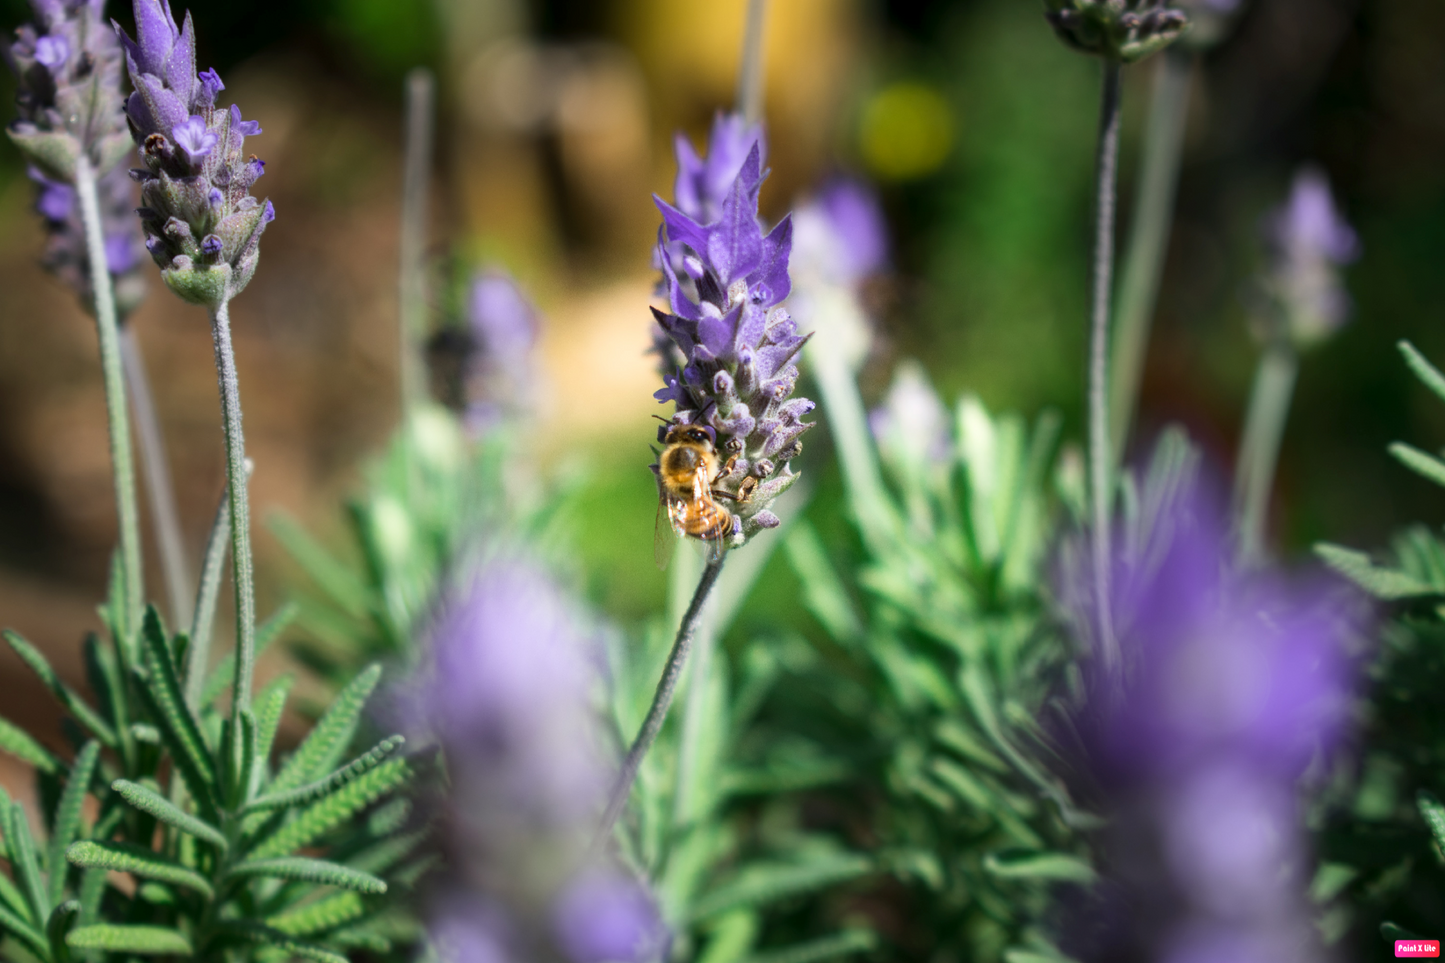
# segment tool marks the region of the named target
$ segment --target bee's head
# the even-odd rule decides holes
[[[716,438],[714,429],[706,425],[682,424],[676,424],[669,429],[665,440],[666,444],[680,444],[705,445],[710,449],[715,446]]]

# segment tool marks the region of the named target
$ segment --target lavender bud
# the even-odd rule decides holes
[[[1044,0],[1046,20],[1065,43],[1076,49],[1122,63],[1136,62],[1170,45],[1189,28],[1189,18],[1182,10],[1158,10],[1156,0]]]
[[[1361,253],[1357,234],[1337,211],[1326,174],[1315,167],[1302,168],[1295,176],[1289,200],[1268,217],[1265,230],[1273,261],[1265,282],[1284,319],[1284,333],[1301,349],[1320,342],[1344,324],[1350,312],[1350,300],[1340,280],[1340,268],[1356,260]]]
[[[663,217],[656,258],[664,276],[662,292],[672,311],[653,311],[658,324],[674,343],[676,367],[664,373],[665,387],[654,394],[658,401],[675,403],[674,423],[702,424],[712,429],[719,452],[753,465],[770,458],[776,464],[769,476],[743,490],[741,473],[720,471],[712,486],[729,497],[725,504],[740,523],[731,544],[740,545],[762,526],[758,516],[798,478],[781,454],[811,425],[800,420],[814,405],[805,399],[789,399],[796,374],[792,363],[805,342],[779,304],[792,291],[788,263],[793,234],[791,215],[765,234],[757,216],[758,190],[763,179],[761,131],[735,115],[720,115],[714,124],[709,157],[699,158],[684,138],[678,139],[677,207],[655,198]]]
[[[120,112],[120,82],[121,52],[112,34],[104,29],[101,14],[104,0],[75,0],[65,3],[31,0],[35,22],[19,27],[8,58],[18,77],[17,117],[6,132],[32,165],[49,179],[69,183],[75,178],[75,162],[83,150],[97,174],[111,170],[125,155],[130,144]]]
[[[147,244],[168,286],[184,300],[214,307],[237,295],[249,283],[258,263],[260,236],[275,214],[269,200],[259,203],[248,191],[263,169],[261,161],[244,155],[244,139],[262,132],[257,121],[243,121],[238,105],[223,110],[215,107],[215,95],[225,87],[213,68],[197,74],[193,25],[190,14],[178,29],[167,0],[135,0],[136,41],[115,26],[135,90],[124,110],[146,166],[141,175],[143,202],[154,214],[141,216],[148,237],[160,242]]]

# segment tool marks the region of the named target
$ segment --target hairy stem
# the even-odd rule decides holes
[[[1145,357],[1172,225],[1194,58],[1192,53],[1172,47],[1159,56],[1145,138],[1133,217],[1123,263],[1111,360],[1110,422],[1116,463],[1122,459],[1135,411]]]
[[[232,707],[231,732],[234,752],[238,752],[241,736],[240,712],[249,708],[254,658],[255,605],[247,487],[247,471],[239,390],[229,322],[228,302],[223,302],[212,312],[212,327],[224,426],[229,499],[233,580],[235,589],[236,631],[235,670]]]
[[[424,332],[426,303],[424,257],[427,227],[429,179],[432,157],[435,86],[433,75],[425,68],[416,68],[407,75],[406,84],[405,152],[400,233],[399,308],[399,351],[401,400],[404,412],[410,410],[426,396],[425,372],[420,345]]]
[[[229,491],[222,494],[206,546],[191,628],[191,641],[186,670],[185,698],[192,711],[200,712],[199,703],[204,689],[216,612],[224,570],[224,565],[230,544],[231,521]]]
[[[764,88],[763,31],[767,5],[767,0],[749,0],[741,65],[739,73],[736,105],[748,124],[757,123],[762,118]]]
[[[1264,559],[1264,535],[1269,501],[1280,448],[1298,370],[1298,357],[1293,346],[1281,337],[1267,347],[1259,360],[1237,461],[1234,493],[1238,560],[1244,567],[1258,566]]]
[[[190,625],[193,615],[190,574],[171,472],[163,435],[156,412],[145,365],[138,341],[129,327],[121,327],[120,346],[133,417],[135,421],[144,478],[167,595],[168,611],[173,624],[179,626]]]
[[[594,841],[593,850],[601,849],[611,837],[612,831],[628,800],[642,762],[661,729],[666,717],[700,622],[702,610],[715,584],[727,556],[724,554],[715,561],[710,561],[704,569],[696,591],[681,623],[651,705],[640,730],[624,760]]]
[[[125,611],[114,614],[119,622],[123,646],[130,646],[132,634],[139,630],[144,597],[143,574],[134,466],[130,442],[125,386],[113,289],[106,256],[96,185],[96,175],[83,151],[77,161],[75,183],[86,240],[105,391],[115,494],[119,527],[121,575]]]
[[[1088,400],[1090,483],[1092,508],[1094,583],[1098,638],[1105,667],[1116,667],[1119,656],[1112,623],[1110,582],[1112,473],[1113,465],[1110,449],[1108,397],[1108,355],[1120,119],[1120,65],[1114,61],[1104,61],[1097,160],[1095,245],[1094,250]]]

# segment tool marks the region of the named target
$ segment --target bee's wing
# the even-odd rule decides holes
[[[673,509],[673,501],[666,492],[660,490],[654,529],[654,559],[659,569],[665,569],[670,561],[677,539]]]

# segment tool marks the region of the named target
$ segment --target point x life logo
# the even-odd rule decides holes
[[[1440,956],[1440,940],[1429,940],[1411,939],[1409,940],[1395,940],[1395,958],[1435,958]]]

